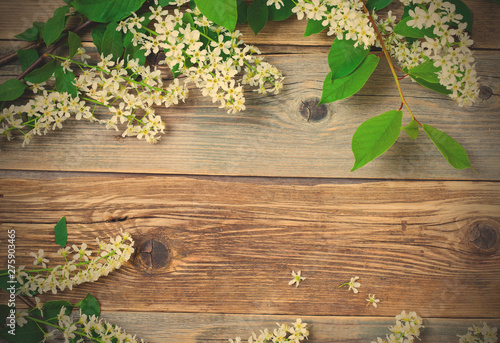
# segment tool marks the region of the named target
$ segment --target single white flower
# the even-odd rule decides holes
[[[352,290],[356,295],[359,291],[356,289],[358,288],[362,285],[359,282],[355,281],[359,279],[359,277],[357,276],[351,278],[350,282],[340,285],[339,288],[345,286],[349,286],[349,291]]]
[[[370,293],[368,296],[369,298],[365,300],[368,301],[367,305],[365,306],[367,306],[371,304],[373,305],[373,307],[377,308],[377,303],[381,301],[379,299],[375,299],[375,294],[371,295]]]
[[[293,279],[289,281],[288,285],[293,285],[295,282],[296,286],[297,287],[298,287],[300,282],[303,280],[307,279],[306,278],[301,276],[301,271],[299,270],[296,274],[293,270],[292,273]]]

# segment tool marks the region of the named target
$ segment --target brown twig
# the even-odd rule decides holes
[[[35,306],[35,304],[28,298],[22,295],[19,295],[18,298],[24,302],[27,306],[31,308]]]
[[[11,53],[0,58],[0,66],[2,66],[14,60],[18,57],[17,52],[17,51]],[[41,40],[37,40],[37,41],[31,43],[20,49],[19,50],[37,49],[41,45],[42,41]]]
[[[49,48],[46,52],[46,53],[41,55],[37,60],[18,76],[17,77],[18,80],[22,80],[26,75],[32,71],[40,64],[41,64],[46,54],[50,54],[52,53],[57,49],[64,44],[67,38],[68,37],[66,37],[50,47]],[[90,26],[94,23],[93,21],[87,20],[74,29],[72,32],[76,33]]]
[[[402,102],[406,107],[412,119],[416,121],[421,127],[422,125],[414,116],[404,96],[399,82],[398,77],[395,71],[395,68],[392,63],[389,52],[388,52],[383,39],[382,35],[375,22],[370,12],[363,3],[363,8],[369,19],[374,29],[383,51],[392,73],[399,93]]]

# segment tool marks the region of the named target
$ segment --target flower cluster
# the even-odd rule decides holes
[[[299,20],[304,18],[321,21],[323,26],[328,28],[328,35],[336,35],[336,39],[355,40],[355,46],[360,44],[368,48],[375,43],[376,37],[375,31],[369,20],[368,16],[363,10],[363,1],[359,0],[348,1],[342,0],[298,0],[292,12],[296,14]],[[278,8],[278,3],[275,7]]]
[[[24,137],[23,146],[29,143],[35,135],[44,135],[51,130],[62,127],[63,122],[73,115],[77,115],[81,118],[89,118],[92,116],[89,109],[79,97],[71,98],[66,92],[62,93],[58,92],[49,92],[45,90],[42,84],[34,84],[34,90],[43,92],[30,100],[24,105],[18,106],[14,105],[4,108],[0,114],[0,135],[5,135],[9,141],[12,139],[12,131],[17,130],[23,133]],[[23,117],[27,117],[26,122]]]
[[[73,316],[71,316],[71,310],[62,305],[57,316],[49,320],[39,319],[36,314],[38,312],[43,316],[43,305],[37,297],[37,306],[29,311],[22,311],[16,324],[21,327],[30,320],[35,321],[40,329],[44,332],[44,338],[41,343],[56,340],[58,332],[61,332],[65,343],[72,342],[84,342],[86,337],[89,341],[96,342],[101,342],[132,343],[144,342],[144,340],[137,340],[136,337],[126,333],[119,327],[95,316],[95,315],[90,316],[80,312],[79,318],[75,321]],[[46,332],[37,324],[46,324],[51,330]]]
[[[389,330],[392,331],[392,334],[387,335],[385,339],[378,337],[376,341],[372,341],[372,343],[410,343],[414,342],[415,338],[419,338],[420,334],[420,329],[424,327],[422,324],[422,318],[418,316],[415,312],[411,312],[407,313],[403,310],[400,314],[395,317],[396,321],[396,325],[389,327]]]
[[[62,291],[85,282],[91,282],[96,281],[99,277],[107,275],[114,270],[120,268],[123,263],[129,260],[134,250],[133,246],[134,242],[128,233],[123,233],[114,238],[110,238],[110,242],[104,242],[97,239],[98,246],[98,250],[95,257],[92,256],[92,251],[88,249],[87,244],[84,243],[79,246],[75,245],[59,249],[58,255],[64,258],[66,262],[53,268],[46,268],[49,261],[45,255],[44,250],[40,249],[37,253],[30,253],[34,258],[33,264],[41,269],[26,270],[25,264],[16,269],[16,278],[20,285],[19,293],[25,295],[42,294],[50,291],[55,295],[58,290]]]
[[[474,325],[468,328],[468,332],[464,335],[457,335],[459,338],[459,343],[494,343],[498,342],[497,332],[497,328],[492,328],[484,322],[479,325]]]
[[[73,116],[77,120],[87,120],[105,125],[107,129],[113,129],[118,130],[118,124],[127,124],[122,136],[135,136],[140,139],[144,138],[150,143],[156,143],[159,138],[159,134],[164,132],[165,126],[160,116],[155,114],[154,105],[169,107],[185,100],[188,91],[186,86],[180,84],[177,78],[168,87],[164,87],[160,71],[139,65],[138,60],[119,60],[113,61],[111,56],[101,56],[101,61],[95,66],[54,55],[69,72],[74,64],[82,69],[82,74],[76,78],[75,82],[78,92],[77,97],[71,97],[67,92],[59,92],[45,89],[45,84],[32,84],[33,91],[41,93],[23,105],[19,106],[13,105],[4,109],[0,115],[1,126],[0,133],[6,135],[10,139],[12,130],[17,129],[24,134],[23,146],[31,141],[33,136],[45,134],[50,130],[61,129],[64,121]],[[102,106],[107,108],[110,117],[103,119],[98,119],[94,113],[97,106]],[[94,103],[93,110],[88,104]],[[23,115],[28,119],[23,121]]]
[[[394,17],[389,13],[388,19],[380,22],[380,27],[384,35],[386,44],[392,56],[398,60],[403,69],[408,70],[426,62],[432,63],[441,85],[445,87],[450,93],[450,97],[456,101],[459,106],[470,105],[476,100],[479,92],[478,79],[474,66],[474,59],[470,48],[473,42],[466,30],[468,24],[460,21],[464,18],[461,14],[456,13],[456,6],[452,3],[440,0],[400,0],[406,5],[413,5],[414,9],[408,11],[409,19],[406,23],[409,27],[420,30],[425,34],[425,39],[406,41],[403,37],[393,33]]]
[[[76,87],[92,102],[99,105],[108,107],[111,117],[100,121],[108,128],[118,129],[117,125],[126,123],[127,127],[121,136],[136,136],[140,139],[144,138],[150,143],[156,143],[159,138],[158,134],[164,132],[165,126],[160,116],[155,114],[154,106],[160,106],[169,107],[185,100],[188,92],[186,87],[176,79],[166,87],[164,86],[160,70],[141,65],[138,60],[121,60],[113,61],[111,56],[101,56],[101,61],[95,66],[91,66],[84,63],[76,63],[86,68],[76,81]]]
[[[243,92],[243,85],[247,84],[256,88],[261,95],[270,92],[277,94],[283,87],[283,77],[279,70],[255,55],[260,53],[257,48],[243,44],[240,39],[241,33],[237,30],[231,33],[224,28],[216,25],[208,21],[197,8],[182,11],[175,9],[172,13],[158,5],[157,7],[150,7],[151,13],[148,17],[133,16],[119,23],[117,30],[133,34],[132,44],[144,50],[146,56],[164,51],[165,58],[161,63],[166,63],[173,72],[176,78],[180,73],[186,76],[186,82],[191,82],[201,89],[203,95],[211,97],[213,102],[217,103],[229,113],[235,113],[245,109],[245,98]],[[152,20],[154,30],[145,27],[142,22]],[[181,5],[187,1],[178,1],[177,5]],[[243,72],[240,80],[236,78]]]
[[[260,343],[283,342],[298,343],[304,340],[304,339],[308,339],[309,331],[306,329],[307,323],[303,323],[299,317],[294,324],[293,322],[292,326],[277,323],[278,327],[271,332],[267,329],[261,330],[258,336],[255,332],[248,338],[247,342],[252,343]],[[230,339],[229,340],[230,343],[241,343],[242,341],[240,337],[236,337],[236,340]]]

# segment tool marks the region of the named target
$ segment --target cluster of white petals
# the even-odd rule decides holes
[[[337,39],[355,40],[355,47],[360,44],[368,48],[376,42],[376,32],[371,24],[367,14],[363,11],[363,1],[359,0],[346,1],[344,0],[298,0],[296,5],[291,11],[296,14],[298,19],[301,20],[305,17],[311,20],[321,21],[323,26],[329,29],[327,35],[335,35]]]
[[[44,250],[40,249],[37,253],[30,253],[34,258],[33,264],[41,269],[27,270],[25,264],[16,269],[16,278],[20,285],[19,293],[23,295],[43,294],[51,291],[54,294],[67,288],[71,290],[75,286],[85,282],[93,282],[97,280],[102,276],[107,275],[114,270],[120,268],[123,263],[129,260],[134,250],[133,246],[134,242],[128,233],[124,233],[113,238],[108,242],[101,241],[97,238],[98,248],[97,252],[94,257],[85,242],[79,246],[75,245],[59,249],[57,254],[65,259],[66,262],[53,268],[46,268],[49,261],[45,255]]]
[[[484,322],[479,325],[474,325],[468,328],[468,332],[464,335],[457,335],[459,338],[459,343],[498,343],[497,328],[491,327],[486,323]]]
[[[133,343],[145,342],[143,339],[139,340],[136,337],[126,333],[118,326],[110,323],[101,318],[101,319],[94,315],[91,316],[81,313],[77,320],[68,311],[66,307],[62,306],[57,317],[57,322],[50,326],[51,330],[45,333],[42,343],[56,340],[61,333],[65,343],[74,342],[82,343],[87,341],[98,342]]]
[[[38,94],[24,105],[12,105],[3,109],[0,115],[0,133],[6,136],[10,140],[14,129],[23,133],[24,137],[23,146],[30,142],[35,135],[44,135],[51,130],[61,129],[66,120],[73,117],[77,120],[86,120],[103,124],[108,129],[118,130],[118,125],[127,124],[121,136],[134,136],[140,139],[144,138],[149,144],[158,142],[160,133],[164,133],[165,125],[160,116],[155,113],[155,106],[169,107],[185,100],[188,92],[187,87],[175,79],[168,85],[164,85],[159,69],[142,66],[138,60],[112,60],[112,55],[101,56],[101,60],[96,66],[66,58],[58,57],[67,68],[77,65],[84,71],[74,80],[79,94],[75,98],[64,92],[59,92],[45,89],[45,84],[32,84],[31,88]],[[100,118],[94,114],[97,106],[104,107],[109,111],[107,116]]]
[[[145,50],[145,55],[164,53],[166,58],[160,63],[165,63],[174,73],[174,77],[178,73],[186,76],[185,83],[192,83],[201,89],[203,96],[209,96],[213,102],[217,103],[229,113],[235,113],[245,109],[245,99],[242,86],[246,84],[257,88],[256,91],[263,95],[269,92],[276,94],[283,88],[283,78],[281,72],[276,68],[255,55],[260,53],[258,49],[252,46],[245,45],[240,39],[241,34],[238,30],[231,32],[208,21],[197,8],[184,10],[176,9],[170,11],[158,6],[150,7],[151,15],[144,17],[131,17],[119,23],[117,30],[133,33],[132,44]],[[143,21],[152,20],[154,29],[144,29]]]
[[[410,27],[420,30],[425,33],[425,39],[414,39],[410,42],[402,36],[393,33],[395,19],[390,12],[387,19],[378,23],[385,39],[385,43],[392,56],[397,59],[403,69],[407,70],[427,62],[432,63],[437,70],[439,84],[445,87],[449,92],[451,98],[457,102],[460,107],[470,105],[477,99],[479,91],[478,79],[475,67],[475,62],[470,49],[473,42],[466,30],[468,24],[460,20],[464,19],[461,14],[456,13],[456,6],[452,3],[440,0],[401,0],[406,5],[414,5],[414,9],[408,11],[409,20],[405,23]]]
[[[403,310],[400,314],[395,317],[396,323],[394,326],[389,327],[389,330],[393,333],[387,335],[385,339],[378,337],[376,341],[371,342],[373,343],[411,343],[415,341],[415,338],[419,338],[420,334],[420,329],[424,327],[422,324],[422,318],[414,312],[407,313]]]
[[[267,330],[269,329],[260,330],[260,334],[253,333],[247,340],[248,343],[280,342],[284,342],[297,343],[304,341],[304,339],[308,339],[309,333],[306,327],[308,323],[303,323],[299,317],[291,326],[285,324],[281,324],[277,323],[278,327],[272,331]],[[236,337],[236,340],[230,339],[229,340],[230,343],[242,343],[241,337]]]
[[[179,79],[175,79],[169,84],[165,86],[159,69],[141,65],[138,60],[121,60],[113,61],[111,56],[101,56],[101,60],[96,66],[84,65],[86,68],[76,80],[76,85],[80,92],[88,99],[99,105],[108,107],[110,118],[100,119],[100,123],[105,124],[107,129],[111,128],[117,130],[119,124],[127,124],[122,136],[135,136],[139,139],[145,138],[148,143],[156,143],[159,139],[159,134],[164,132],[165,125],[160,116],[156,114],[155,106],[169,107],[185,100],[188,93],[187,87],[179,83]]]

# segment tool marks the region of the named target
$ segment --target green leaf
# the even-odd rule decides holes
[[[420,78],[410,75],[411,78],[421,85],[427,88],[437,92],[441,94],[448,95],[453,93],[449,90],[444,86],[439,83],[431,83],[424,80]]]
[[[324,21],[320,20],[309,19],[304,33],[304,37],[307,37],[311,35],[319,33],[325,29],[325,28],[322,24],[322,22]]]
[[[0,279],[0,288],[8,292],[9,292],[8,288],[10,285],[8,282],[10,278],[7,269],[3,270],[0,270]],[[14,284],[17,285],[17,284],[18,283]],[[1,274],[5,274],[3,275]]]
[[[440,83],[439,78],[437,74],[441,69],[437,67],[435,67],[432,61],[427,61],[415,67],[410,69],[408,73],[410,74],[410,76],[418,78],[430,83]]]
[[[455,5],[456,6],[455,11],[455,13],[460,14],[463,16],[461,22],[466,23],[467,23],[467,25],[466,30],[471,31],[472,31],[473,19],[472,13],[468,6],[463,2],[460,0],[445,0]]]
[[[56,69],[57,65],[57,63],[55,59],[54,59],[43,66],[39,68],[34,70],[28,74],[26,75],[25,80],[33,83],[40,83],[44,82],[50,78],[53,74]]]
[[[332,72],[332,79],[339,78],[346,76],[355,70],[362,62],[368,54],[370,50],[365,48],[361,44],[354,48],[355,40],[343,40],[335,39],[332,44],[328,57],[328,62],[330,69]]]
[[[55,78],[55,84],[57,91],[62,93],[66,92],[72,96],[72,97],[76,97],[78,93],[76,85],[74,84],[75,80],[75,76],[73,72],[65,71],[62,66],[58,66],[56,69],[54,74]]]
[[[95,315],[97,318],[100,314],[100,307],[98,302],[95,297],[94,297],[89,293],[87,293],[86,297],[83,299],[80,305],[80,312],[89,316]]]
[[[131,15],[132,12],[136,12],[146,0],[75,0],[73,3],[73,7],[78,11],[85,15],[89,20],[101,23],[106,23],[115,21],[119,21]]]
[[[27,69],[30,66],[37,60],[39,56],[37,50],[35,49],[27,49],[25,50],[18,50],[17,52],[18,58],[21,64],[22,69],[23,71]]]
[[[184,25],[190,24],[190,27],[193,28],[194,28],[195,24],[191,13],[184,13],[182,20]]]
[[[81,38],[76,34],[70,31],[71,32],[68,32],[69,55],[70,58],[74,58],[73,57],[76,53],[78,49],[81,45]]]
[[[43,332],[37,324],[31,320],[30,320],[21,327],[16,325],[14,331],[15,335],[10,334],[9,331],[12,330],[10,327],[4,327],[0,332],[0,338],[4,338],[7,342],[16,343],[37,343],[43,340],[44,336]]]
[[[418,137],[419,133],[419,124],[414,120],[412,120],[409,124],[403,127],[403,128],[407,133],[410,138],[415,140]]]
[[[402,111],[391,110],[368,120],[361,124],[353,135],[352,142],[352,150],[355,158],[355,162],[352,168],[351,172],[365,165],[388,150],[396,141],[401,130],[402,120]]]
[[[56,323],[58,321],[57,316],[60,312],[63,306],[65,307],[65,313],[66,315],[70,315],[73,309],[73,306],[68,301],[62,300],[58,300],[54,301],[50,301],[46,302],[43,306],[43,317],[48,321],[52,323]]]
[[[233,32],[235,28],[238,16],[237,11],[237,5],[236,0],[194,0],[201,13],[207,17],[207,19],[215,23],[216,24],[224,27],[230,31]]]
[[[374,10],[377,11],[384,8],[390,4],[394,0],[368,0],[365,5],[370,12]]]
[[[102,40],[102,54],[105,56],[112,54],[113,56],[113,60],[115,60],[122,56],[123,52],[123,36],[121,31],[116,30],[118,23],[112,22],[108,24]]]
[[[70,6],[64,6],[56,9],[53,16],[49,19],[48,19],[43,28],[42,35],[45,42],[47,46],[58,40],[66,24],[66,15],[69,11]]]
[[[350,74],[342,78],[332,79],[332,73],[330,72],[327,76],[324,82],[322,96],[319,104],[322,104],[344,99],[353,95],[361,89],[375,69],[379,61],[379,57],[372,55],[367,55],[361,64]]]
[[[237,0],[237,16],[238,14],[237,23],[240,24],[244,24],[248,22],[247,18],[248,4],[243,0]]]
[[[266,0],[256,0],[248,6],[247,16],[248,24],[252,29],[255,35],[263,29],[266,24],[268,17],[268,8],[266,4]]]
[[[67,229],[67,225],[65,216],[63,216],[54,227],[55,241],[55,243],[59,245],[63,248],[64,248],[67,242],[67,236],[68,238]]]
[[[425,132],[448,162],[452,166],[457,169],[465,169],[471,167],[469,159],[467,153],[463,147],[459,143],[442,131],[441,131],[429,125],[425,124],[424,123],[423,128]]]
[[[416,38],[423,38],[426,36],[430,38],[434,38],[437,36],[433,32],[433,27],[420,29],[408,26],[407,22],[413,18],[409,16],[400,21],[394,28],[394,32],[405,37]]]
[[[124,54],[126,61],[132,60],[139,59],[139,64],[144,65],[146,60],[145,51],[144,49],[141,49],[139,45],[137,46],[133,46],[133,44],[130,44],[126,49]]]
[[[23,82],[17,79],[9,79],[0,85],[0,101],[11,101],[16,99],[23,95],[26,86]]]
[[[95,45],[97,49],[99,54],[102,54],[102,42],[104,34],[106,30],[106,25],[104,24],[100,24],[98,25],[92,29],[91,33],[94,45]]]
[[[20,34],[13,36],[16,38],[20,40],[29,41],[34,41],[38,39],[43,29],[44,23],[40,22],[34,22],[32,27],[26,30]]]
[[[6,321],[6,318],[9,316],[10,312],[10,307],[7,305],[1,304],[0,307],[0,321],[1,325],[4,325]]]
[[[295,3],[291,0],[283,0],[283,6],[281,6],[279,10],[273,5],[268,7],[269,14],[268,19],[268,20],[273,21],[279,21],[284,20],[288,18],[293,14],[292,10],[295,6]]]

